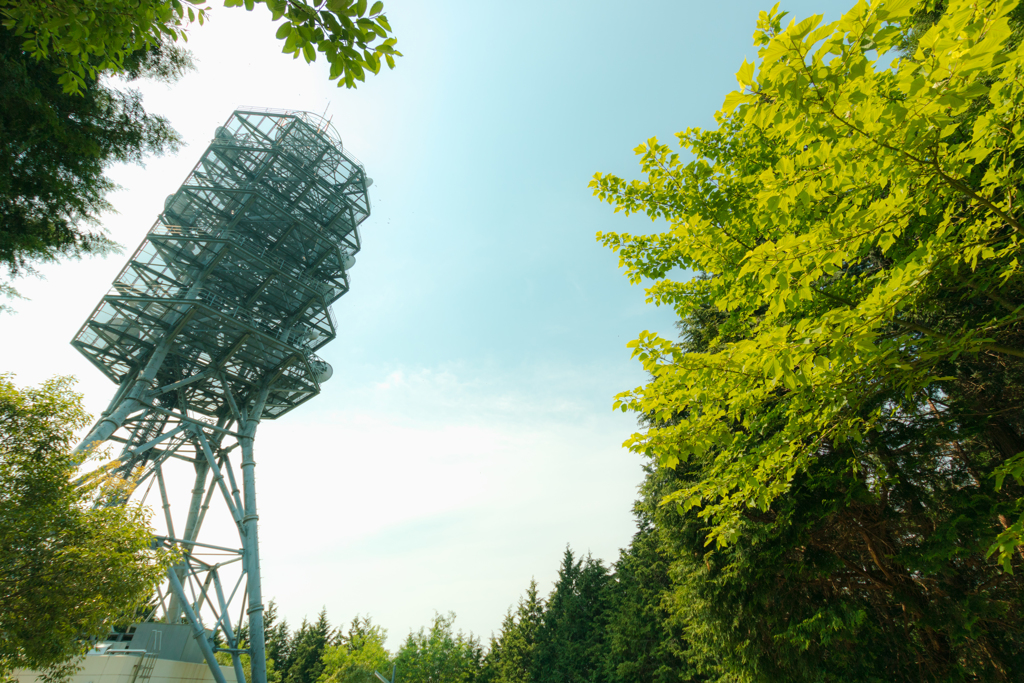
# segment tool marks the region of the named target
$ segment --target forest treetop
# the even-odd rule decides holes
[[[669,220],[670,228],[654,235],[598,234],[600,241],[617,252],[631,280],[654,279],[647,300],[673,306],[682,318],[707,308],[722,316],[706,352],[690,352],[648,331],[630,345],[654,380],[617,398],[616,406],[650,417],[655,426],[628,439],[629,448],[671,468],[692,458],[710,459],[708,474],[666,499],[715,523],[709,542],[730,543],[748,510],[766,512],[827,445],[832,449],[863,442],[882,418],[897,416],[907,402],[982,413],[992,410],[949,365],[964,356],[1000,365],[1023,358],[1022,309],[1013,293],[1020,285],[1022,227],[1018,214],[1024,98],[1024,51],[1006,19],[1018,2],[951,0],[935,24],[920,36],[916,17],[936,4],[910,0],[860,1],[839,20],[823,25],[820,14],[782,29],[783,13],[776,7],[760,16],[755,37],[761,65],[743,64],[737,76],[742,89],[727,96],[715,130],[686,129],[677,140],[697,158],[689,163],[654,138],[637,148],[646,181],[597,174],[591,184],[596,195],[623,210]],[[1006,564],[1024,534],[1024,520],[1018,520],[993,543]],[[1016,449],[1001,456],[997,482],[1024,474],[1024,455]],[[668,276],[676,267],[704,274],[685,283]],[[869,475],[877,483],[892,477],[880,461]]]

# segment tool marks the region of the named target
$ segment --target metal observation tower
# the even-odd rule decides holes
[[[236,682],[245,683],[239,655],[250,654],[253,683],[266,683],[266,672],[253,443],[260,420],[277,418],[317,395],[333,369],[315,353],[340,333],[330,305],[349,290],[349,271],[360,248],[358,225],[369,216],[368,177],[326,119],[304,112],[241,107],[220,128],[183,185],[167,198],[162,213],[71,343],[118,386],[113,399],[78,449],[113,442],[120,451],[117,473],[139,479],[137,493],[160,495],[155,544],[178,549],[183,557],[157,593],[148,642],[132,644],[133,651],[161,658],[161,642],[188,640],[152,632],[154,626],[188,631],[217,683],[227,681],[214,653],[230,653]],[[248,646],[239,640],[238,627],[248,620]]]

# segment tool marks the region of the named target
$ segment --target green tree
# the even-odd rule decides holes
[[[387,634],[385,629],[372,623],[370,617],[362,618],[357,615],[350,624],[347,632],[339,634],[340,643],[326,647],[323,657],[324,669],[319,679],[319,683],[376,683],[375,670],[384,673],[389,671],[391,657],[385,646]]]
[[[15,34],[23,50],[37,60],[48,62],[66,93],[80,93],[103,73],[123,73],[134,54],[180,39],[187,41],[187,31],[194,22],[204,24],[208,9],[201,0],[65,0],[48,4],[31,0],[0,0],[0,24]],[[380,0],[371,5],[365,0],[318,0],[311,3],[303,0],[224,0],[227,7],[244,7],[251,12],[256,4],[264,4],[271,12],[273,21],[282,21],[276,36],[285,42],[283,51],[311,62],[321,53],[331,65],[330,78],[347,87],[364,80],[366,72],[379,73],[382,59],[394,69],[394,58],[401,55],[394,47],[396,43]]]
[[[397,682],[404,683],[473,683],[482,667],[483,652],[479,642],[474,636],[454,631],[455,613],[444,615],[436,614],[429,629],[421,628],[417,633],[410,633],[396,654]]]
[[[267,658],[279,663],[279,667],[283,669],[290,662],[291,646],[291,636],[286,618],[278,621],[277,602],[271,599],[264,614],[265,640],[265,650]]]
[[[501,676],[500,680],[506,683],[529,683],[535,654],[538,632],[543,622],[544,602],[539,596],[537,582],[532,578],[525,595],[519,602],[514,617],[514,627],[505,632],[502,644]]]
[[[537,635],[543,621],[544,609],[544,600],[540,598],[536,581],[531,579],[525,595],[521,598],[515,611],[510,608],[503,621],[499,636],[493,639],[485,660],[486,681],[498,683],[527,683],[531,681],[537,641]]]
[[[643,507],[656,521],[663,553],[672,560],[673,591],[668,602],[675,623],[682,624],[689,658],[714,680],[828,680],[830,672],[843,671],[848,680],[1016,680],[1024,640],[1021,621],[1012,606],[1021,604],[1023,583],[986,557],[1000,512],[1012,492],[996,490],[984,429],[961,415],[958,426],[930,412],[912,414],[905,404],[893,419],[881,421],[868,440],[845,448],[823,447],[807,471],[797,476],[790,491],[776,500],[768,511],[747,510],[735,541],[724,547],[708,546],[710,526],[698,507],[687,511],[657,503],[700,479],[714,454],[651,472],[644,487]],[[710,309],[684,319],[682,349],[700,352],[724,316]],[[871,489],[878,461],[884,461],[889,480]],[[1007,398],[997,387],[990,387],[996,401]]]
[[[275,657],[280,655],[279,647],[271,648],[272,644],[277,645],[274,639],[278,632],[276,602],[271,599],[264,613],[266,668],[268,683],[281,683],[283,676],[277,664]],[[236,628],[240,649],[249,649],[249,625],[247,620]],[[251,658],[248,654],[241,654],[240,661],[244,675],[247,683],[252,683]],[[221,665],[231,667],[233,663],[231,655],[226,652],[218,652],[215,657]],[[216,631],[215,638],[219,647],[225,647],[225,639],[222,631]],[[287,629],[285,625],[285,635],[287,638]]]
[[[599,683],[606,680],[603,662],[610,581],[607,568],[588,554],[585,558],[576,559],[567,546],[554,589],[548,599],[542,622],[537,630],[531,679],[537,683]]]
[[[777,8],[761,14],[755,34],[761,65],[744,64],[737,76],[743,91],[729,95],[714,131],[688,129],[677,136],[691,162],[653,139],[639,148],[645,180],[595,176],[594,191],[621,209],[669,220],[668,229],[655,235],[599,235],[620,257],[634,282],[651,277],[648,300],[673,306],[683,321],[681,344],[645,332],[632,346],[653,380],[619,398],[618,406],[642,414],[648,426],[627,443],[656,464],[645,486],[645,501],[659,531],[660,547],[672,561],[672,611],[684,628],[691,655],[708,675],[726,680],[848,680],[1019,680],[1022,650],[1021,567],[1024,372],[1018,211],[1023,60],[1017,2],[860,2],[839,21],[823,26],[819,16],[783,28]],[[674,267],[699,274],[687,283],[671,279]]]
[[[93,253],[105,253],[117,248],[96,225],[98,214],[110,208],[104,196],[116,186],[102,173],[112,163],[139,163],[146,155],[178,150],[181,140],[165,119],[145,112],[138,90],[113,88],[92,79],[78,96],[63,92],[50,62],[33,60],[21,47],[21,42],[10,30],[0,27],[0,265],[13,274],[29,269],[34,262]],[[135,53],[125,63],[127,79],[154,78],[170,83],[192,66],[188,54],[168,46],[154,46],[150,51]]]
[[[299,642],[308,640],[309,636],[310,626],[308,619],[304,617],[298,629],[291,635],[287,656],[282,660],[281,669],[284,673],[284,678],[287,683],[291,683],[291,675],[292,667],[296,661],[296,656]]]
[[[515,627],[515,620],[511,606],[503,618],[498,637],[492,633],[487,650],[484,655],[476,683],[496,683],[503,679],[501,670],[503,655],[503,646],[506,634],[512,631]]]
[[[266,658],[266,663],[267,679],[268,683],[280,683],[284,680],[281,672],[277,667],[276,661],[268,655]],[[240,661],[245,679],[245,683],[252,683],[251,658],[249,654],[240,654]],[[218,652],[215,656],[219,664],[230,667],[234,664],[230,654],[225,652]],[[243,640],[241,645],[248,648],[248,640]]]
[[[892,410],[883,397],[899,392],[920,411],[930,401],[940,413],[951,405],[985,417],[998,469],[997,484],[1024,474],[1024,449],[1014,415],[995,413],[964,376],[948,376],[961,360],[1014,372],[1022,360],[1019,258],[1024,230],[1015,219],[1021,137],[1015,134],[1024,52],[1011,38],[1007,15],[1017,2],[955,2],[919,40],[913,59],[870,61],[871,53],[895,50],[908,36],[918,2],[860,3],[839,21],[822,27],[817,16],[783,30],[779,12],[763,13],[755,36],[762,62],[758,74],[746,63],[737,76],[745,91],[728,96],[717,131],[686,130],[678,140],[698,158],[689,164],[655,139],[638,148],[648,180],[628,182],[599,174],[592,183],[598,195],[624,209],[669,219],[670,230],[651,236],[599,235],[600,240],[618,252],[632,279],[653,278],[649,299],[674,306],[682,317],[706,302],[725,315],[717,342],[704,353],[684,353],[671,342],[646,332],[632,344],[654,381],[619,397],[617,406],[656,416],[661,423],[629,439],[630,447],[668,467],[713,452],[708,476],[671,497],[687,508],[702,506],[716,542],[729,543],[746,509],[767,510],[813,460],[824,442],[839,448],[862,442]],[[1016,519],[994,545],[1009,569],[1024,523]],[[684,284],[665,276],[676,266],[714,275]]]
[[[687,658],[688,652],[681,624],[667,604],[673,588],[669,575],[669,558],[660,545],[657,531],[650,516],[642,505],[638,505],[639,529],[613,566],[614,573],[609,589],[609,603],[605,641],[603,653],[609,683],[676,683],[681,681],[700,680]]]
[[[299,630],[295,635],[292,644],[292,650],[285,676],[285,683],[315,683],[320,677],[324,669],[323,656],[330,638],[331,629],[325,607],[318,615],[317,621],[311,624],[304,620]]]
[[[88,638],[106,636],[110,626],[142,609],[174,558],[152,548],[147,510],[138,505],[103,505],[124,496],[124,484],[102,476],[104,469],[95,470],[88,484],[77,483],[80,457],[72,453],[77,431],[91,423],[70,378],[53,378],[37,388],[17,389],[9,375],[0,376],[0,675],[18,667],[42,669],[60,664],[89,648]]]

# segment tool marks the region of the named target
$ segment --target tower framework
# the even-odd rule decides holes
[[[136,491],[158,491],[161,509],[154,544],[177,548],[182,557],[155,596],[159,619],[188,623],[217,683],[225,682],[214,655],[229,652],[238,682],[245,680],[239,655],[250,654],[252,683],[267,683],[253,445],[259,421],[278,418],[316,395],[333,370],[316,352],[340,333],[330,305],[349,290],[349,271],[360,248],[359,224],[369,216],[368,179],[361,164],[345,149],[330,123],[315,114],[247,107],[235,111],[215,136],[181,187],[166,200],[163,212],[71,343],[118,386],[114,397],[79,448],[84,451],[108,442],[121,449],[116,471],[139,482]],[[214,537],[205,531],[219,514],[232,533]],[[176,498],[182,476],[171,468],[187,468],[191,486]],[[248,644],[239,639],[239,625],[248,621]]]

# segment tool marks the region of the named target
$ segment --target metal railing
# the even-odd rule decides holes
[[[300,324],[288,330],[282,329],[278,321],[269,321],[258,313],[207,289],[201,289],[192,297],[188,297],[188,291],[185,287],[152,285],[144,283],[123,283],[115,282],[108,295],[117,296],[147,297],[178,300],[196,300],[235,320],[257,328],[294,347],[308,350],[330,334],[312,325]],[[337,330],[337,320],[331,307],[327,305],[326,309],[333,330]]]
[[[196,226],[186,227],[182,226],[158,224],[149,233],[154,234],[188,237],[225,239],[239,247],[249,255],[263,261],[286,276],[293,279],[322,296],[332,298],[339,289],[332,284],[315,280],[303,274],[294,272],[289,266],[289,261],[286,257],[270,253],[272,246],[265,246],[261,248],[247,240],[242,234],[235,230],[231,230],[215,233],[209,229]]]
[[[345,148],[340,135],[332,124],[331,120],[312,112],[296,110],[239,105],[236,109],[236,113],[272,114],[295,117],[314,127],[318,134],[325,136],[350,161],[355,164],[361,169],[366,169],[361,161]]]

